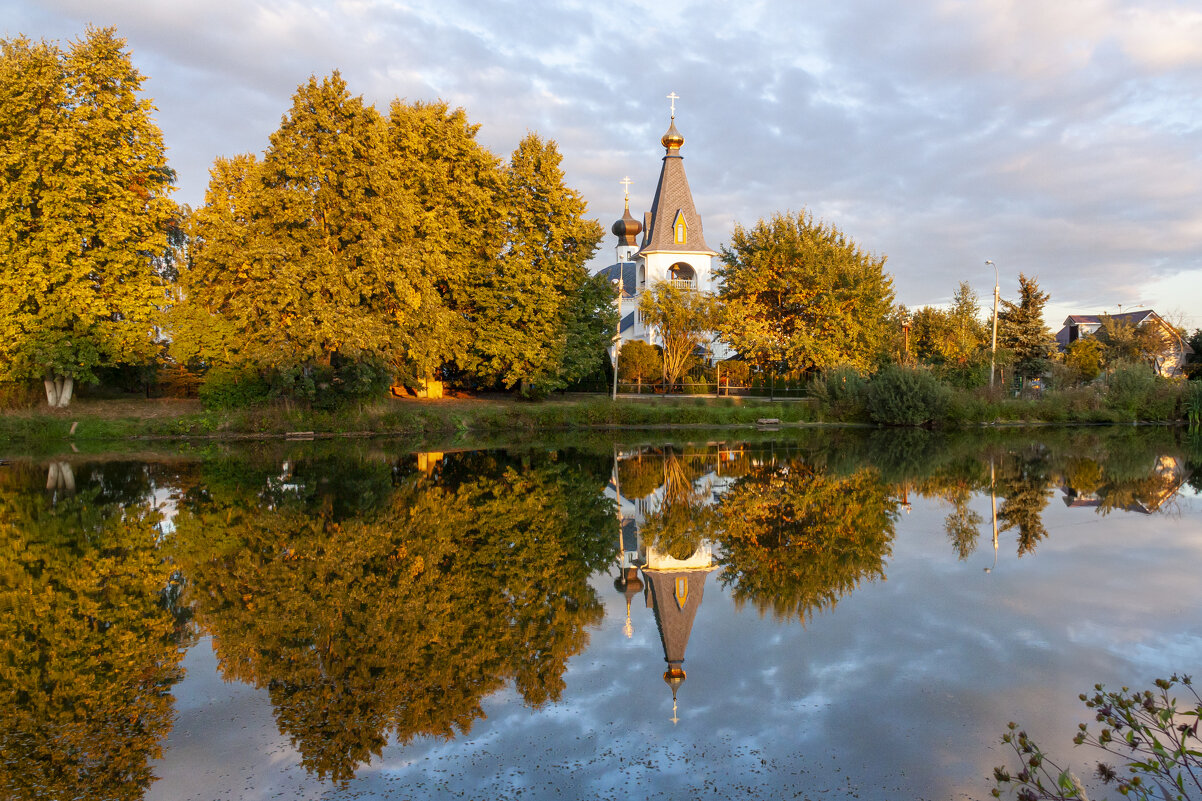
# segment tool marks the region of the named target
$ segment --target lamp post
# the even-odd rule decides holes
[[[996,264],[990,260],[986,260],[985,264],[994,267],[995,273],[994,303],[992,333],[991,361],[990,382],[990,389],[994,389],[995,377],[995,367],[997,343],[997,334],[998,312],[1000,289],[1000,281]]]
[[[616,401],[616,397],[618,386],[618,363],[621,341],[621,307],[622,281],[620,277],[612,281],[615,289],[615,304],[618,314],[618,320],[613,341],[613,349],[614,347],[613,359],[614,379],[611,400]],[[625,265],[620,265],[620,268]]]

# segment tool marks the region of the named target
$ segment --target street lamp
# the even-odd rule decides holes
[[[1000,291],[1000,281],[996,264],[990,260],[986,260],[985,264],[994,267],[995,271],[994,305],[993,316],[990,382],[990,389],[994,389],[995,368],[997,341],[998,310]]]
[[[613,359],[614,379],[611,400],[616,401],[616,397],[618,388],[618,363],[621,341],[621,307],[622,285],[621,272],[618,279],[611,279],[615,289],[615,304],[618,314],[618,321],[613,341]],[[620,271],[625,265],[620,265]]]

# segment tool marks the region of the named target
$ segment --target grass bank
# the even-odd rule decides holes
[[[713,398],[658,399],[650,401],[583,396],[530,402],[505,398],[451,399],[428,401],[388,399],[329,412],[282,404],[230,410],[204,410],[197,401],[169,400],[78,400],[65,410],[38,409],[6,412],[0,416],[0,442],[23,446],[70,441],[80,443],[159,439],[239,439],[312,434],[316,436],[409,436],[427,438],[459,434],[522,433],[627,427],[716,427],[754,424],[760,418],[776,418],[785,423],[815,422],[816,412],[813,403]]]

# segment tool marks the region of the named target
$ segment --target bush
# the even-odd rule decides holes
[[[1122,363],[1115,367],[1107,377],[1107,389],[1106,402],[1109,407],[1133,420],[1139,415],[1156,388],[1157,379],[1150,366],[1137,363]]]
[[[1091,696],[1079,695],[1102,728],[1096,734],[1083,722],[1073,741],[1118,757],[1125,764],[1119,768],[1099,761],[1094,775],[1105,785],[1114,785],[1122,796],[1144,800],[1198,798],[1202,793],[1202,743],[1198,736],[1198,725],[1202,715],[1202,699],[1196,691],[1189,676],[1172,675],[1169,679],[1156,679],[1155,690],[1132,691],[1125,687],[1118,691],[1107,691],[1097,683]],[[1013,774],[1004,766],[995,767],[993,797],[1000,797],[1005,790],[1016,789],[1018,798],[1027,801],[1066,801],[1087,798],[1081,782],[1071,771],[1053,762],[1013,721],[1001,741],[1013,751],[1019,770]],[[1180,707],[1170,690],[1179,683],[1186,694],[1185,703]]]
[[[228,409],[248,407],[263,404],[272,398],[272,386],[258,371],[251,368],[219,367],[211,370],[207,373],[198,390],[198,396],[205,409]]]
[[[45,397],[43,388],[30,382],[0,382],[0,411],[35,408]]]
[[[1183,411],[1191,431],[1197,431],[1202,424],[1202,383],[1190,381],[1184,391],[1182,398]]]
[[[837,419],[853,418],[863,411],[867,383],[863,376],[852,366],[839,366],[826,371],[821,377],[814,381],[811,388],[813,395],[819,402],[824,410]]]
[[[880,424],[891,425],[923,425],[942,417],[950,398],[950,391],[925,369],[910,368],[899,365],[889,365],[880,371],[868,384],[866,391],[866,405],[870,419]]]

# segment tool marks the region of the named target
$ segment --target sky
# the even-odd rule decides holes
[[[7,0],[0,9],[0,35],[70,42],[90,25],[117,27],[146,81],[178,180],[177,201],[200,205],[214,157],[263,152],[299,84],[338,69],[354,92],[384,111],[392,100],[442,100],[465,109],[484,146],[506,159],[528,130],[558,142],[568,185],[579,191],[606,230],[622,214],[623,178],[630,176],[630,204],[637,219],[650,205],[663,153],[659,140],[670,120],[668,93],[677,94],[676,124],[686,140],[681,152],[709,246],[719,250],[734,228],[780,213],[807,213],[836,226],[866,251],[886,256],[898,301],[911,307],[947,303],[962,280],[991,308],[996,266],[1002,299],[1017,299],[1018,274],[1032,276],[1050,297],[1045,316],[1055,329],[1066,315],[1152,308],[1190,331],[1202,326],[1202,5],[1191,2],[1095,0],[844,0],[834,3],[770,0],[742,1],[431,0]],[[616,239],[608,234],[592,266],[612,263]]]

